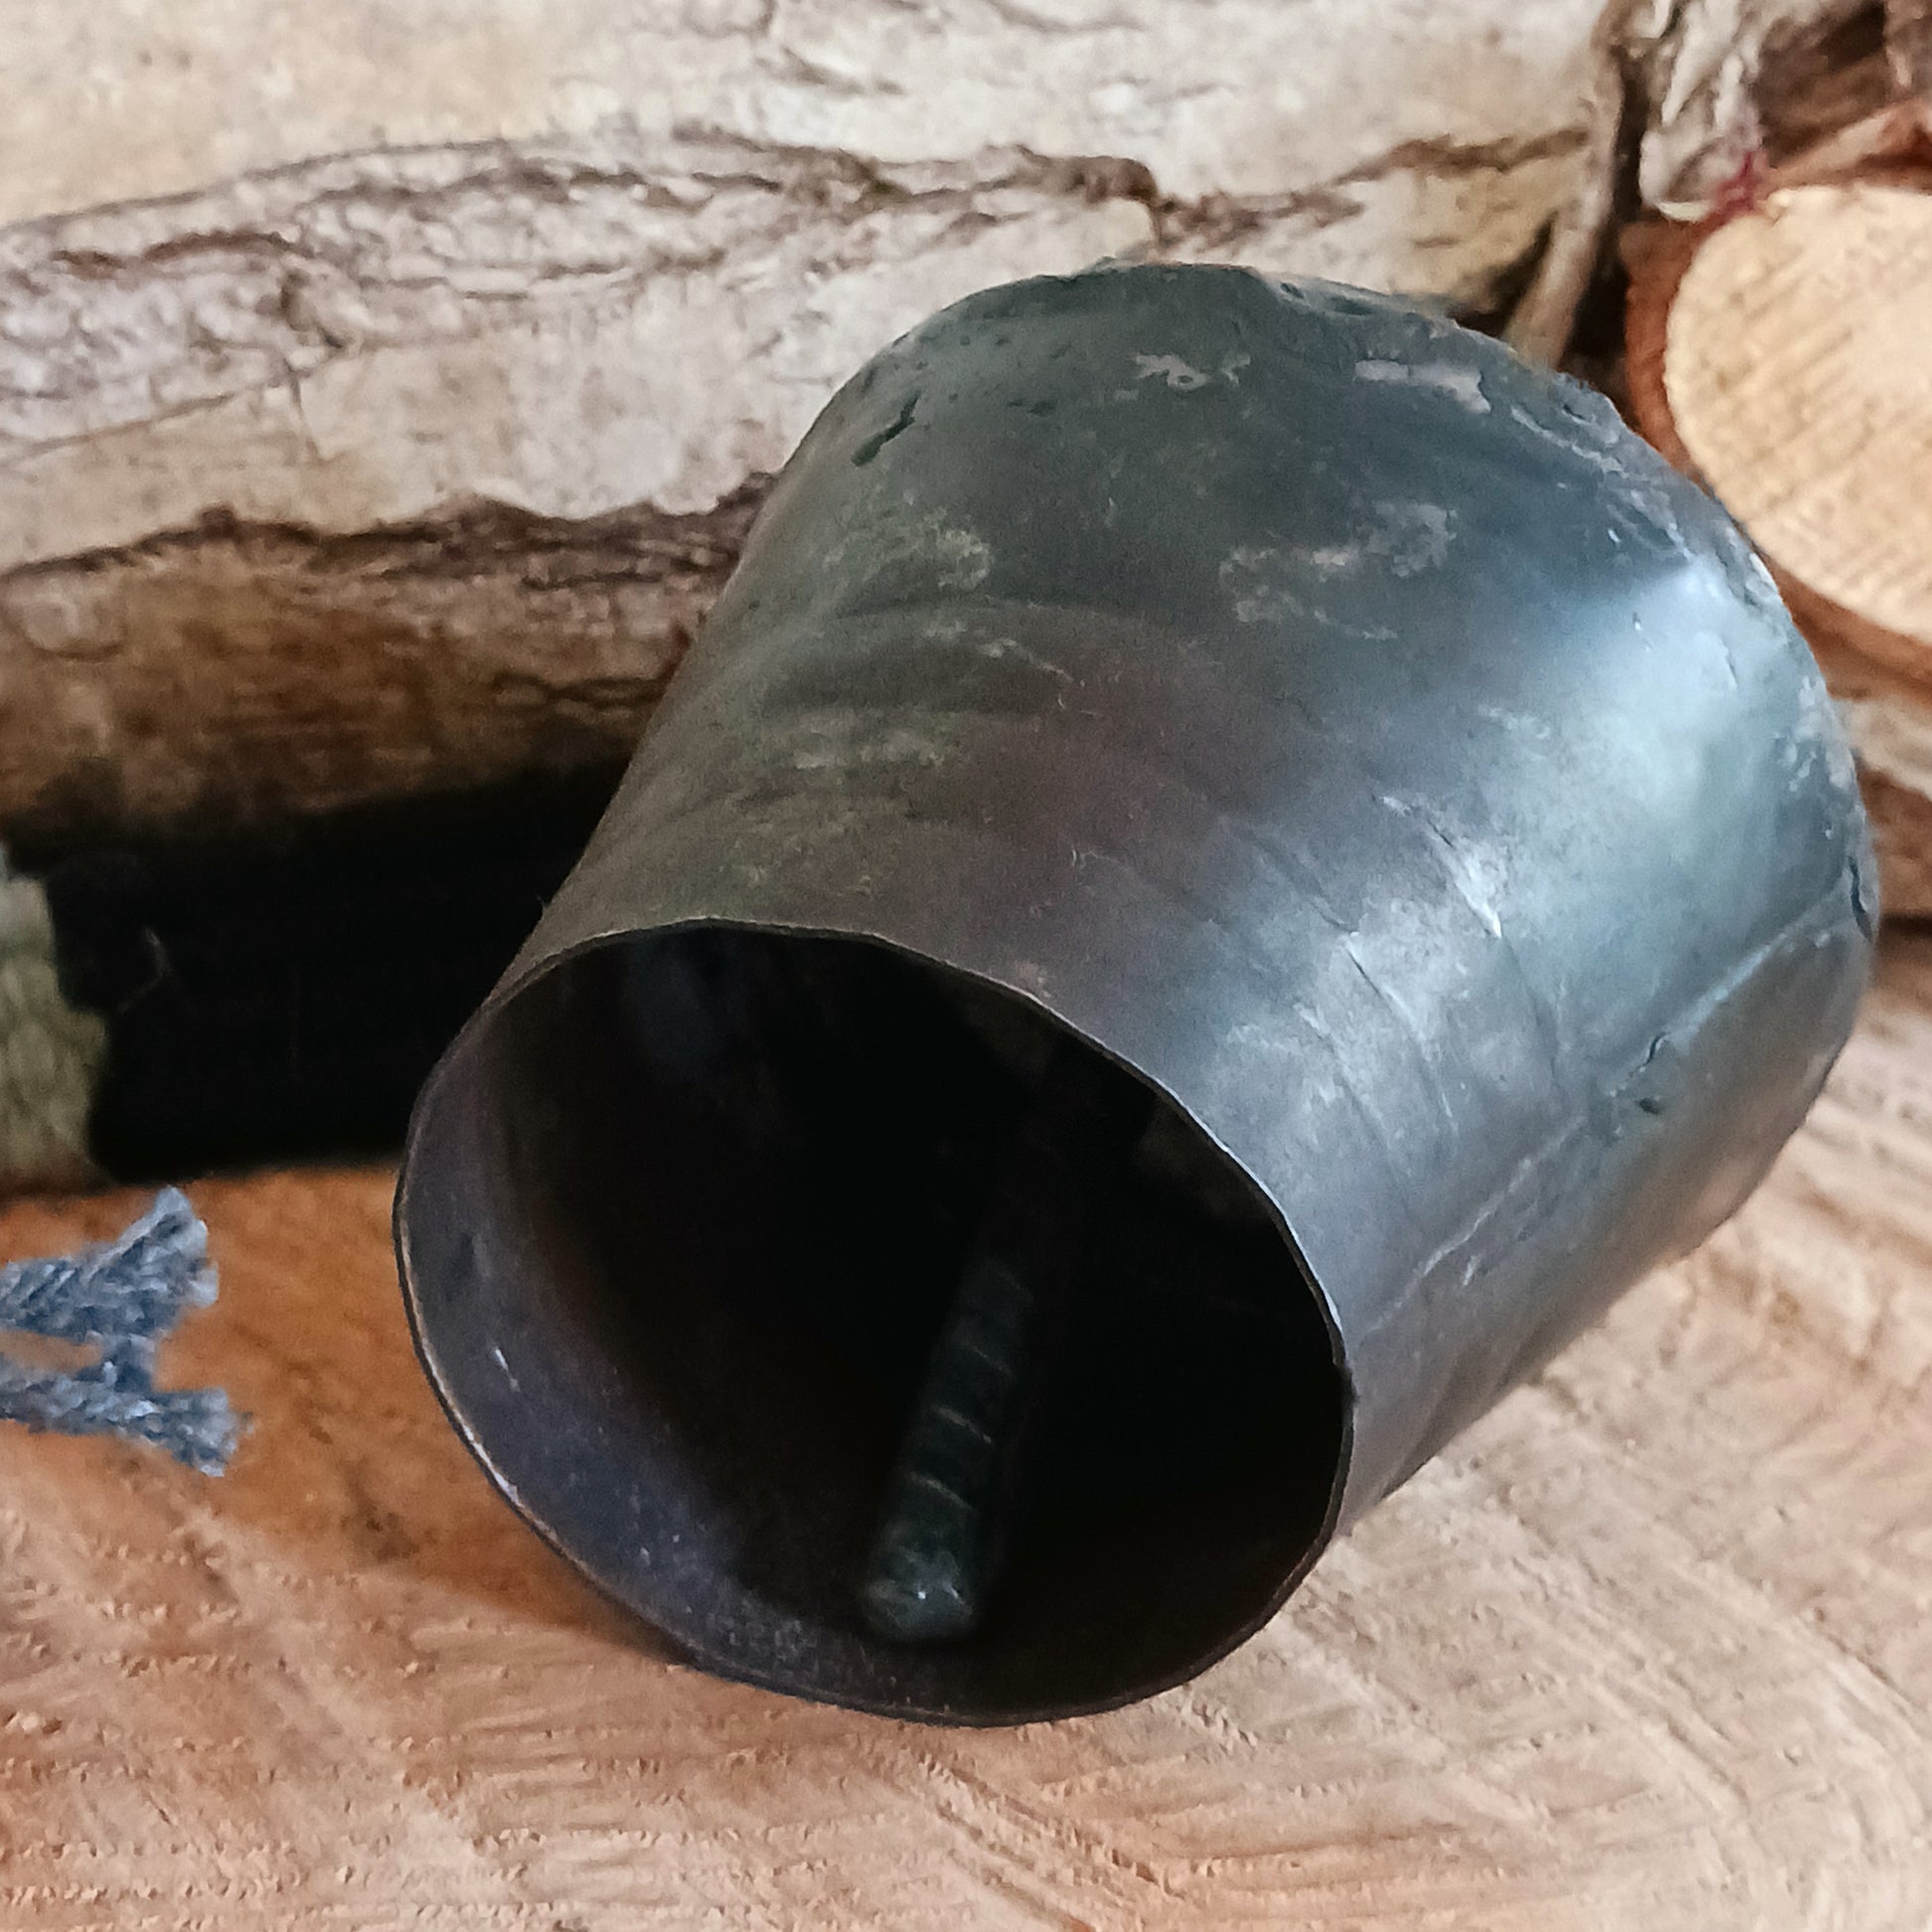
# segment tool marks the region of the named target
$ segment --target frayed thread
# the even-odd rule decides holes
[[[239,1438],[238,1420],[220,1389],[156,1390],[153,1379],[158,1344],[188,1310],[208,1306],[216,1297],[216,1278],[205,1226],[179,1189],[166,1188],[150,1210],[115,1239],[72,1255],[21,1262],[0,1268],[0,1329],[98,1347],[98,1361],[66,1373],[29,1366],[0,1355],[0,1419],[72,1435],[106,1434],[158,1447],[202,1473],[220,1474]]]

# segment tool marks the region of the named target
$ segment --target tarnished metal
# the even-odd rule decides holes
[[[1723,511],[1626,433],[1605,402],[1444,321],[1372,295],[1222,269],[1139,267],[1021,284],[972,297],[898,342],[842,390],[798,449],[582,864],[420,1101],[397,1206],[399,1256],[424,1363],[460,1430],[508,1496],[563,1553],[714,1670],[898,1715],[987,1723],[1110,1706],[1189,1675],[1267,1618],[1326,1542],[1661,1260],[1690,1248],[1741,1201],[1802,1116],[1846,1035],[1869,966],[1872,869],[1848,751],[1816,670],[1755,558]],[[1035,1396],[996,1595],[962,1642],[911,1647],[870,1627],[858,1598],[895,1466],[978,1222],[1047,1064],[1083,1040],[1157,1091],[1157,1116],[1093,1219],[1065,1335]]]

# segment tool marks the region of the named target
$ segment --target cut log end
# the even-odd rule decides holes
[[[1652,221],[1625,238],[1631,281],[1626,338],[1628,396],[1639,428],[1668,458],[1713,488],[1758,545],[1848,715],[1874,823],[1888,911],[1894,916],[1932,916],[1932,364],[1925,355],[1925,317],[1932,312],[1932,167],[1922,150],[1924,119],[1914,111],[1845,135],[1775,176],[1750,211],[1692,224]]]

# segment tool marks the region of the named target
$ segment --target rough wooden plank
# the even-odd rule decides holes
[[[1865,1021],[1811,1122],[1743,1215],[1696,1257],[1657,1277],[1372,1517],[1261,1637],[1191,1686],[1111,1717],[1007,1732],[941,1733],[795,1705],[690,1674],[619,1623],[494,1499],[439,1416],[410,1356],[388,1258],[384,1173],[274,1174],[201,1188],[224,1271],[222,1299],[174,1344],[175,1375],[222,1380],[257,1420],[229,1477],[210,1484],[115,1447],[0,1434],[0,1922],[21,1932],[197,1924],[589,1932],[658,1926],[1100,1927],[1316,1924],[1436,1932],[1919,1930],[1932,1910],[1932,940],[1893,937]],[[19,1204],[0,1216],[0,1254],[41,1250],[118,1225],[134,1200]]]

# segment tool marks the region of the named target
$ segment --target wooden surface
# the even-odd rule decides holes
[[[1887,910],[1923,918],[1932,912],[1932,363],[1923,351],[1932,300],[1932,108],[1891,107],[1826,139],[1779,170],[1752,210],[1700,223],[1644,222],[1623,238],[1631,273],[1624,379],[1635,424],[1677,465],[1712,488],[1754,539],[1819,659],[1850,727],[1874,831]]]
[[[1859,621],[1866,649],[1910,675],[1932,675],[1932,196],[1916,188],[1858,181],[1781,188],[1752,215],[1725,223],[1698,247],[1671,300],[1662,373],[1674,426],[1699,473],[1781,572]]]
[[[222,1270],[221,1298],[173,1347],[174,1377],[221,1379],[256,1422],[228,1477],[207,1482],[132,1449],[0,1431],[0,1927],[476,1927],[564,1932],[639,1927],[1336,1927],[1570,1932],[1813,1928],[1923,1932],[1932,1912],[1932,937],[1891,937],[1877,995],[1814,1118],[1745,1213],[1694,1259],[1655,1279],[1368,1520],[1260,1638],[1187,1688],[1107,1718],[1001,1732],[939,1732],[791,1704],[687,1672],[606,1610],[496,1501],[438,1414],[411,1357],[390,1267],[385,1173],[272,1175],[199,1188]],[[118,1227],[137,1197],[17,1205],[0,1217],[0,1254],[41,1252]]]
[[[1757,133],[1759,62],[1845,13],[1847,0],[544,0],[434,7],[407,0],[142,0],[142,5],[14,0],[0,26],[0,826],[44,832],[265,816],[600,758],[627,746],[727,571],[757,495],[840,382],[899,332],[976,287],[1125,257],[1228,261],[1432,296],[1494,319],[1508,309],[1554,223],[1558,239],[1520,338],[1557,352],[1637,136],[1650,200],[1700,195]]]
[[[185,814],[245,819],[601,757],[625,748],[726,573],[756,497],[839,384],[897,334],[973,289],[1115,256],[1242,260],[1495,307],[1577,183],[1585,132],[1577,64],[1600,0],[500,0],[453,9],[389,0],[169,0],[76,13],[69,0],[17,0],[0,21],[10,114],[0,117],[0,721],[32,721],[0,733],[0,825],[158,824]],[[1734,0],[1687,0],[1690,16],[1725,15]]]

